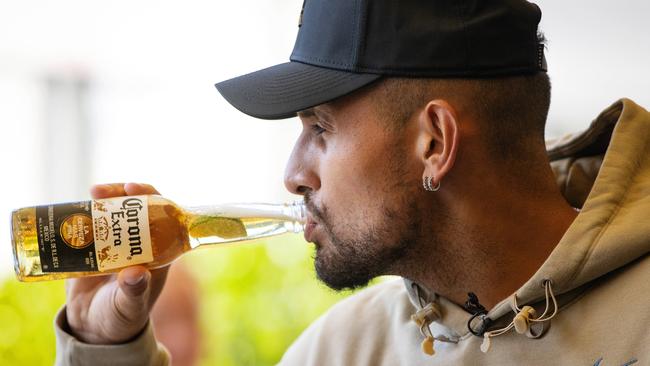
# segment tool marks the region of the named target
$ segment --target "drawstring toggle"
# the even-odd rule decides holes
[[[536,313],[533,307],[529,306],[524,306],[520,308],[517,303],[516,293],[513,297],[513,309],[515,312],[513,319],[506,327],[499,329],[485,332],[483,335],[484,339],[479,349],[486,354],[489,350],[491,345],[491,338],[505,334],[513,328],[520,334],[525,334],[531,338],[540,338],[548,328],[548,322],[555,317],[558,311],[558,305],[552,287],[552,282],[546,279],[541,282],[545,289],[546,305],[544,312],[537,318]],[[533,332],[532,324],[536,324],[538,329]]]
[[[440,310],[433,302],[428,304],[424,307],[415,313],[411,315],[411,319],[421,328],[425,323],[427,325],[441,317]]]
[[[480,347],[480,349],[483,353],[487,353],[489,350],[491,346],[491,339],[490,334],[486,332],[487,333],[484,333],[483,341]]]
[[[438,305],[432,302],[431,302],[411,316],[411,318],[418,326],[421,333],[425,338],[421,344],[421,348],[424,354],[431,356],[435,355],[434,342],[436,339],[440,341],[449,341],[444,337],[437,338],[433,336],[429,327],[432,322],[441,318],[441,313]]]
[[[529,329],[531,320],[535,315],[536,313],[534,308],[530,306],[524,306],[520,312],[516,314],[513,321],[514,323],[514,327],[517,333],[522,334],[526,333]]]
[[[433,356],[435,353],[434,346],[433,348],[434,342],[434,338],[431,336],[427,336],[423,341],[421,344],[421,348],[423,352],[424,353],[428,355]]]

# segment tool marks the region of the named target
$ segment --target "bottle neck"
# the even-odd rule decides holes
[[[231,243],[232,242],[257,239],[287,233],[298,233],[303,231],[306,214],[305,206],[301,201],[289,204],[230,204],[201,206],[184,208],[186,215],[186,223],[190,238],[190,243],[193,248],[204,245]]]
[[[294,202],[292,203],[279,204],[259,203],[239,203],[229,204],[209,205],[189,207],[184,207],[185,211],[193,215],[217,217],[240,218],[265,218],[276,219],[286,221],[291,221],[304,224],[306,217],[306,209],[304,203],[300,202]]]

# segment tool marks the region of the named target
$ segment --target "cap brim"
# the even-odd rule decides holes
[[[328,102],[352,92],[380,78],[379,74],[371,74],[355,73],[318,67],[298,62],[288,62],[231,79],[215,84],[216,88],[229,103],[242,112],[254,117],[264,119],[281,119],[295,116],[297,112]]]

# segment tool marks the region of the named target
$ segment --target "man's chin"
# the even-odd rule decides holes
[[[314,265],[317,278],[328,287],[336,291],[353,290],[367,286],[373,277],[358,268],[353,269],[338,265],[330,265],[320,258],[319,257],[319,250],[317,250]]]

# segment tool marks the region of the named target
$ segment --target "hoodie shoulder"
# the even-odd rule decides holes
[[[413,345],[421,337],[416,325],[410,320],[410,315],[416,311],[409,299],[402,278],[388,281],[367,288],[339,302],[306,329],[285,353],[279,365],[351,365],[355,364],[390,365],[399,364],[400,360],[398,356],[401,345],[408,344]],[[403,338],[413,338],[412,343]]]

